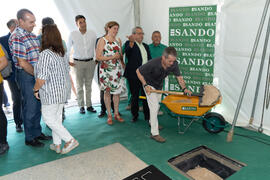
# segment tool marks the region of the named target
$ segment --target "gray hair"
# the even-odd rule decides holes
[[[168,47],[166,48],[165,48],[162,55],[166,57],[164,58],[168,58],[169,55],[171,55],[175,57],[177,57],[177,52],[175,48],[173,47]]]
[[[25,14],[28,13],[33,15],[33,14],[30,10],[26,9],[20,9],[17,13],[17,19],[20,20],[20,19],[25,20]]]
[[[7,27],[10,28],[13,26],[17,26],[16,19],[10,19],[7,23]]]
[[[139,26],[137,26],[132,29],[132,34],[136,34],[136,30],[138,29],[142,29],[141,30],[143,29]]]

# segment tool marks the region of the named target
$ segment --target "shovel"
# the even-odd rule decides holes
[[[218,100],[219,100],[221,96],[220,92],[215,86],[211,85],[202,85],[200,88],[200,93],[198,94],[192,94],[192,96],[198,96],[200,97],[199,106],[211,106],[215,105]],[[150,92],[157,93],[171,94],[176,95],[185,95],[185,93],[181,92],[169,91],[157,90],[151,89]]]

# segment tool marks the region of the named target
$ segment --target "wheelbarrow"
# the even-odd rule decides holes
[[[221,114],[215,112],[211,112],[211,109],[218,104],[220,104],[222,100],[221,96],[218,101],[213,105],[209,106],[199,106],[199,98],[201,98],[197,96],[177,95],[168,95],[160,102],[165,105],[168,113],[174,117],[177,117],[178,121],[178,133],[180,134],[184,134],[194,121],[202,120],[202,124],[205,130],[209,132],[210,133],[218,133],[223,131],[227,122],[225,120]]]
[[[223,131],[225,127],[226,122],[223,116],[215,112],[211,112],[211,109],[218,104],[221,104],[222,100],[219,90],[215,87],[211,85],[206,85],[201,87],[201,91],[200,94],[188,96],[181,92],[164,91],[158,90],[152,90],[152,92],[169,94],[161,102],[161,106],[165,105],[168,113],[174,117],[177,117],[178,121],[178,133],[184,134],[194,121],[202,120],[202,124],[205,130],[210,133],[214,133],[216,134]],[[216,94],[213,97],[212,94]]]

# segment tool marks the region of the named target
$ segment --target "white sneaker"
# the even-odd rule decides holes
[[[56,144],[50,144],[50,149],[56,152],[57,153],[61,153],[61,149],[60,146],[54,145]]]
[[[65,154],[69,152],[78,146],[79,146],[78,140],[77,142],[75,139],[73,139],[69,142],[67,142],[61,152],[61,154]]]

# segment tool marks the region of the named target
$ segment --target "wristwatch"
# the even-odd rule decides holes
[[[38,93],[40,91],[38,90],[33,89],[34,94],[35,93]]]
[[[147,84],[143,85],[144,88],[149,85]]]
[[[185,91],[187,88],[186,87],[181,90]]]

